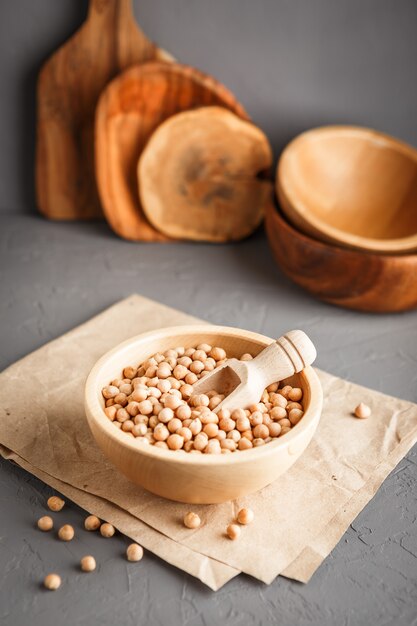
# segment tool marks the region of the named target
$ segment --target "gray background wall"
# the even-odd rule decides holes
[[[267,133],[277,154],[291,137],[309,127],[331,123],[350,123],[371,126],[395,135],[417,146],[417,0],[133,0],[136,16],[146,33],[180,60],[213,74],[233,90],[255,120]],[[42,62],[82,23],[87,11],[87,0],[2,0],[0,4],[0,69],[1,87],[0,110],[0,212],[34,212],[33,173],[36,75]]]

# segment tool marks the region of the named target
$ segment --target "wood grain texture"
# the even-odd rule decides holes
[[[245,408],[260,402],[264,389],[275,382],[280,381],[294,375],[313,363],[317,355],[315,347],[308,336],[302,330],[292,330],[267,346],[253,360],[245,361],[237,359],[228,359],[226,363],[212,371],[193,385],[194,394],[205,393],[214,389],[227,397],[212,411],[216,413],[223,409],[233,410],[237,408]]]
[[[103,452],[116,467],[131,480],[155,494],[177,501],[193,503],[215,503],[227,501],[255,491],[272,482],[289,468],[305,450],[317,427],[322,409],[322,389],[316,373],[309,367],[289,378],[288,383],[303,388],[304,415],[298,424],[282,437],[263,446],[228,455],[191,455],[185,452],[167,450],[141,444],[114,427],[105,415],[103,399],[101,392],[102,387],[117,376],[127,364],[138,364],[158,351],[164,351],[178,345],[191,347],[201,342],[205,342],[223,347],[231,357],[237,357],[246,352],[257,354],[275,340],[256,333],[228,327],[200,325],[165,328],[140,335],[121,344],[101,358],[94,367],[88,377],[85,390],[85,406],[88,423],[97,442]]]
[[[42,68],[38,78],[37,105],[36,192],[38,209],[47,217],[55,219],[86,219],[102,215],[94,174],[94,113],[99,94],[107,83],[122,70],[134,64],[156,59],[169,58],[166,54],[149,41],[135,22],[131,7],[131,0],[90,0],[88,17],[79,30],[56,52],[49,58]]]
[[[222,107],[211,106],[183,112],[171,117],[159,126],[148,141],[138,163],[138,183],[141,205],[150,223],[158,230],[170,237],[200,241],[221,242],[241,239],[248,236],[258,227],[264,216],[266,203],[270,202],[273,192],[272,182],[267,179],[272,163],[272,150],[267,138],[259,128]]]
[[[348,308],[373,312],[397,312],[417,307],[417,255],[399,255],[395,256],[379,255],[335,246],[331,244],[318,241],[302,233],[289,224],[274,206],[270,205],[267,210],[266,227],[269,242],[275,258],[279,266],[293,281],[319,298],[333,304]]]
[[[139,197],[137,178],[137,166],[139,158],[148,140],[159,125],[174,114],[201,106],[216,105],[225,107],[244,119],[248,119],[247,114],[228,89],[213,78],[191,67],[177,64],[167,64],[154,62],[131,68],[112,81],[104,91],[99,100],[96,115],[96,178],[105,215],[114,231],[123,238],[139,241],[165,241],[169,238],[155,229],[148,221],[143,211]]]
[[[307,131],[293,140],[282,153],[277,170],[277,193],[286,216],[298,229],[317,239],[346,247],[379,253],[393,254],[406,253],[417,250],[417,150],[408,145],[382,133],[370,129],[346,126],[330,126]]]

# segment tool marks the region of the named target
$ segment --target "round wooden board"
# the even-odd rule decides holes
[[[95,128],[95,164],[97,184],[105,216],[115,232],[123,238],[136,241],[168,241],[167,237],[155,229],[147,220],[140,204],[137,181],[137,164],[142,151],[153,132],[164,120],[179,112],[202,106],[214,105],[223,106],[244,119],[249,119],[246,112],[227,88],[213,78],[189,66],[153,62],[130,68],[111,82],[103,92],[97,105]]]

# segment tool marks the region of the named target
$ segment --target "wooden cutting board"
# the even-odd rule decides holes
[[[148,140],[156,128],[165,120],[177,113],[198,107],[214,105],[225,107],[247,121],[248,115],[231,92],[214,78],[191,67],[178,64],[153,62],[140,65],[128,69],[111,81],[101,95],[97,106],[95,139],[96,145],[96,177],[105,216],[115,232],[126,239],[137,241],[163,241],[169,239],[152,226],[144,214],[139,197],[137,173],[138,160]]]
[[[38,81],[38,94],[36,168],[36,193],[39,210],[50,219],[86,219],[102,215],[94,174],[94,112],[99,95],[107,83],[122,70],[135,64],[157,59],[167,61],[173,58],[154,45],[144,34],[136,23],[132,11],[131,0],[90,0],[87,19],[81,27],[42,67]]]

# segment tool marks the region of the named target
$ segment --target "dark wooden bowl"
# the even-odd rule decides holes
[[[397,312],[417,307],[417,254],[407,255],[383,255],[341,248],[329,243],[320,242],[303,234],[290,225],[272,204],[267,210],[266,227],[269,242],[278,265],[293,281],[320,299],[342,307],[373,312]]]

